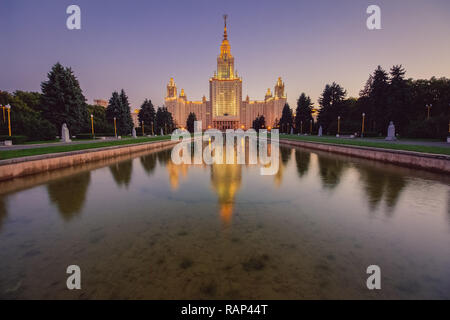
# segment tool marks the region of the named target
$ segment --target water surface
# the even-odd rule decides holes
[[[149,299],[221,299],[388,298],[450,298],[450,178],[446,176],[365,160],[297,148],[280,149],[281,167],[276,176],[260,176],[258,166],[240,165],[175,165],[171,162],[169,149],[138,154],[18,179],[0,184],[0,298]],[[373,264],[380,265],[382,273],[382,290],[370,292],[366,286],[366,267]],[[82,273],[82,290],[69,291],[66,287],[66,267],[73,264],[79,265]]]

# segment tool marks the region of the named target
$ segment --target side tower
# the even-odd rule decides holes
[[[217,59],[217,71],[210,80],[210,98],[212,109],[212,117],[213,127],[221,130],[238,128],[240,119],[239,117],[242,100],[242,79],[238,77],[234,67],[234,58],[231,53],[230,46],[227,36],[227,22],[226,24],[227,15],[224,15],[224,31],[222,43],[220,49],[220,54]]]
[[[165,99],[165,107],[166,105],[168,111],[172,114],[174,120],[177,126],[181,123],[182,123],[181,118],[183,112],[182,108],[183,106],[182,105],[178,103],[177,94],[177,88],[173,78],[170,78],[169,82],[167,85],[167,91]]]

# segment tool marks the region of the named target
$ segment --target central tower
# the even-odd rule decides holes
[[[227,15],[224,15],[224,30],[222,43],[220,47],[220,53],[217,59],[217,70],[214,75],[210,80],[210,99],[212,107],[212,117],[214,127],[222,130],[227,129],[236,129],[239,125],[239,115],[242,99],[242,79],[237,76],[237,73],[234,68],[234,58],[231,53],[230,45],[228,40],[227,29]]]

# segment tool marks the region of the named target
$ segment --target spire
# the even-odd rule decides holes
[[[221,46],[221,52],[220,57],[222,58],[227,56],[228,57],[232,57],[231,54],[230,49],[230,45],[227,38],[227,22],[226,22],[228,15],[226,14],[223,15],[224,21],[224,29],[223,40]]]
[[[226,22],[228,15],[226,14],[223,15],[224,21],[224,33],[223,40],[227,40],[227,26]]]

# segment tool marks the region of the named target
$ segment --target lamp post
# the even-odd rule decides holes
[[[364,134],[364,130],[365,118],[365,113],[362,113],[362,123],[361,138],[362,138]]]
[[[95,140],[94,126],[93,119],[93,114],[91,114],[91,126],[92,132],[92,136]]]
[[[11,136],[11,126],[10,113],[11,107],[9,104],[7,105],[6,106],[8,117],[8,124],[9,136]]]
[[[4,122],[3,120],[4,124],[6,122],[5,113],[5,108],[7,107],[3,106],[2,105],[3,114],[3,118]]]
[[[115,138],[117,138],[117,134],[116,121],[116,117],[114,117],[114,126],[115,134]]]
[[[432,104],[428,104],[426,105],[427,111],[427,120],[429,120],[430,116],[430,110],[432,106]]]
[[[312,120],[310,120],[310,135],[312,135]]]
[[[336,137],[339,137],[340,135],[340,118],[342,117],[338,116],[337,120],[338,118],[337,133]]]

